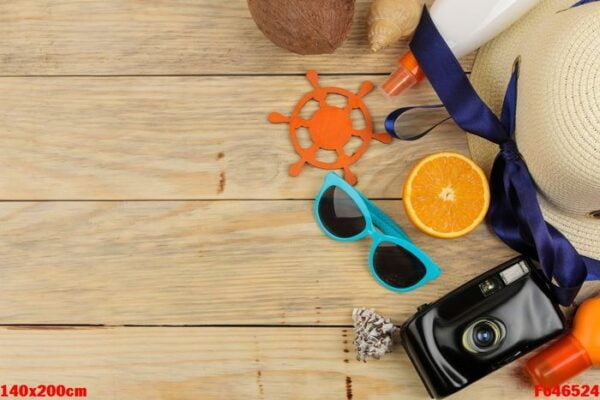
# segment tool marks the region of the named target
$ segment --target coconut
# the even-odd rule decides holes
[[[253,18],[259,28],[268,39],[278,46],[302,55],[333,53],[343,42],[349,33],[354,13],[354,0],[248,0],[248,5]]]

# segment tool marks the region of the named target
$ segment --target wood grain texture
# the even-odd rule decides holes
[[[324,73],[322,84],[357,90],[361,80],[381,81],[407,46],[406,41],[376,54],[369,54],[365,21],[370,0],[359,0],[350,36],[334,55],[298,56],[272,45],[257,29],[243,0],[228,2],[212,0],[24,0],[0,2],[0,167],[0,201],[0,219],[0,264],[3,270],[0,288],[0,384],[60,384],[88,389],[88,399],[428,399],[407,357],[400,349],[382,360],[365,364],[355,361],[350,326],[352,307],[371,306],[400,324],[421,304],[433,300],[514,254],[483,226],[465,238],[447,242],[420,234],[406,221],[399,199],[407,169],[423,155],[447,149],[467,154],[465,135],[450,122],[418,142],[372,143],[370,150],[353,168],[359,178],[359,189],[371,197],[389,199],[377,201],[443,269],[443,276],[411,294],[399,295],[379,286],[367,271],[368,240],[345,244],[326,239],[313,220],[311,199],[320,187],[324,171],[306,167],[298,178],[288,177],[288,165],[296,160],[285,125],[270,125],[265,118],[270,111],[289,113],[299,97],[311,88],[302,74],[309,68]],[[456,399],[530,399],[534,393],[524,378],[520,361],[464,390]],[[423,83],[392,104],[375,92],[366,98],[380,132],[384,116],[398,106],[438,103],[431,86]],[[422,119],[409,121],[404,129],[429,126],[440,118],[429,113]],[[598,382],[600,374],[593,370],[574,383]],[[599,284],[588,284],[584,296],[599,293]],[[473,63],[472,54],[461,61],[468,71]]]
[[[300,56],[277,47],[262,35],[252,19],[245,0],[228,1],[210,0],[95,0],[55,1],[21,0],[17,2],[0,1],[0,75],[168,75],[191,74],[269,74],[302,73],[311,68],[330,73],[390,73],[395,67],[398,58],[407,48],[406,41],[376,54],[370,54],[367,39],[366,18],[370,0],[358,0],[351,33],[345,43],[332,55]],[[474,57],[468,56],[462,61],[465,68],[470,69]]]
[[[377,201],[443,269],[442,277],[409,294],[397,294],[378,285],[368,271],[369,239],[353,243],[336,242],[324,236],[315,223],[312,210],[313,201],[293,201],[101,202],[21,202],[0,204],[0,263],[4,271],[0,286],[0,324],[41,323],[48,324],[259,324],[350,325],[352,307],[373,307],[400,322],[414,313],[417,306],[436,299],[458,285],[509,258],[514,253],[482,227],[467,237],[451,241],[432,238],[420,233],[406,220],[400,201]]]
[[[298,178],[288,176],[288,166],[298,159],[289,139],[287,124],[269,124],[266,116],[273,111],[289,114],[299,98],[312,88],[304,76],[282,77],[133,77],[111,78],[0,78],[0,109],[4,110],[0,127],[0,146],[7,151],[0,152],[0,199],[48,200],[47,199],[267,199],[313,198],[326,172],[306,165]],[[447,122],[423,139],[415,142],[397,142],[387,145],[373,141],[367,153],[352,168],[359,178],[361,190],[371,197],[400,197],[403,181],[410,166],[420,158],[435,151],[448,150],[468,152],[464,133],[451,122]],[[385,115],[400,105],[430,104],[439,101],[429,84],[423,84],[393,104],[378,93],[369,94],[365,100],[372,111],[376,129],[382,132]],[[323,85],[341,86],[356,91],[365,77],[337,77],[325,76],[320,79]],[[443,117],[430,112],[418,121],[409,119],[407,129],[415,130],[431,126]]]
[[[0,329],[0,371],[3,381],[34,385],[44,382],[87,388],[89,399],[201,400],[224,399],[332,399],[361,399],[384,400],[429,398],[408,358],[400,348],[378,361],[364,363],[354,360],[351,330],[330,328],[157,328],[67,329],[12,329]],[[534,392],[524,373],[523,364],[520,360],[475,383],[452,398],[467,400],[494,399],[532,399]],[[572,382],[589,384],[600,380],[600,371],[589,371]]]

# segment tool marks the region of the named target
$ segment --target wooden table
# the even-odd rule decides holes
[[[306,167],[296,179],[287,175],[288,164],[296,160],[284,125],[270,125],[265,118],[270,111],[289,112],[299,97],[310,88],[303,74],[309,67],[319,70],[323,83],[357,90],[362,80],[382,81],[407,43],[375,54],[367,54],[365,21],[369,1],[359,0],[351,36],[335,55],[300,57],[273,46],[256,28],[243,1],[189,0],[24,0],[0,3],[0,107],[2,111],[0,167],[0,259],[3,271],[0,283],[0,384],[52,384],[86,388],[90,399],[391,399],[428,398],[402,349],[377,362],[356,362],[352,342],[351,309],[360,306],[374,307],[400,324],[420,306],[513,255],[484,225],[465,238],[453,241],[435,240],[417,232],[403,214],[400,197],[408,167],[424,155],[446,149],[468,153],[464,133],[448,122],[422,140],[385,145],[375,142],[354,168],[360,179],[358,187],[405,227],[409,233],[445,270],[441,278],[410,294],[400,295],[385,290],[374,281],[366,268],[368,240],[350,244],[330,241],[319,230],[312,216],[312,200],[322,181],[324,171]],[[531,398],[534,392],[523,376],[521,363],[514,363],[455,396],[466,399]],[[381,132],[383,117],[398,105],[435,103],[437,97],[425,83],[392,105],[375,92],[366,98]],[[600,373],[589,373],[576,382],[598,382]],[[463,61],[469,69],[473,56]]]

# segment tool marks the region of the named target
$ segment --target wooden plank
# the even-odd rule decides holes
[[[291,145],[286,124],[270,124],[266,118],[272,110],[290,114],[295,102],[311,88],[304,76],[282,77],[132,77],[108,78],[0,78],[0,107],[3,113],[0,129],[0,147],[7,150],[0,153],[0,199],[219,199],[258,198],[263,199],[312,198],[326,172],[306,166],[298,178],[290,178],[287,167],[298,159]],[[464,153],[468,152],[463,132],[450,121],[417,142],[397,142],[387,145],[373,141],[367,154],[352,167],[359,178],[361,189],[370,196],[399,198],[407,169],[418,159],[432,152],[450,149]],[[377,92],[367,95],[366,102],[373,113],[376,129],[382,132],[384,116],[398,106],[436,103],[437,97],[429,85],[423,84],[393,104]],[[341,86],[356,91],[364,78],[354,76],[334,77],[326,76],[321,79],[323,85]],[[409,121],[411,130],[430,126],[442,117],[429,111],[420,122]]]
[[[264,37],[252,20],[244,0],[229,2],[209,0],[146,0],[142,2],[117,0],[63,0],[48,2],[33,0],[22,0],[18,2],[0,2],[0,75],[137,75],[212,74],[266,74],[301,73],[310,68],[329,73],[390,73],[394,67],[397,59],[407,48],[407,40],[377,54],[370,54],[367,41],[366,19],[370,0],[358,0],[351,35],[334,55],[300,56],[277,47]],[[462,60],[465,68],[470,69],[474,58],[470,56]]]
[[[379,399],[428,399],[427,394],[409,360],[400,347],[380,360],[364,363],[354,360],[351,330],[335,328],[120,328],[104,329],[33,329],[5,328],[0,330],[0,371],[4,384],[61,384],[72,387],[86,387],[88,399],[204,399]],[[475,383],[456,396],[464,400],[488,398],[531,399],[534,393],[520,360]],[[600,379],[600,371],[589,371],[572,382],[592,384]]]
[[[325,237],[314,221],[311,201],[54,202],[0,203],[0,263],[4,271],[0,286],[0,323],[83,324],[307,324],[312,325],[351,324],[350,314],[353,307],[374,307],[398,321],[408,318],[420,304],[432,301],[469,279],[511,257],[514,253],[490,234],[485,226],[465,238],[449,241],[432,238],[417,232],[405,217],[400,201],[377,201],[444,270],[439,279],[410,294],[396,294],[378,285],[368,271],[369,240],[352,243],[337,242]]]

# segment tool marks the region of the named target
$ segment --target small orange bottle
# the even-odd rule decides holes
[[[559,385],[589,368],[593,366],[600,366],[600,296],[585,301],[578,309],[574,319],[572,331],[552,345],[529,360],[526,365],[527,370],[535,384],[545,387],[551,387]]]
[[[397,68],[382,85],[381,87],[386,94],[393,97],[399,95],[399,94],[425,79],[425,75],[412,51],[408,50],[399,61],[399,64]]]

